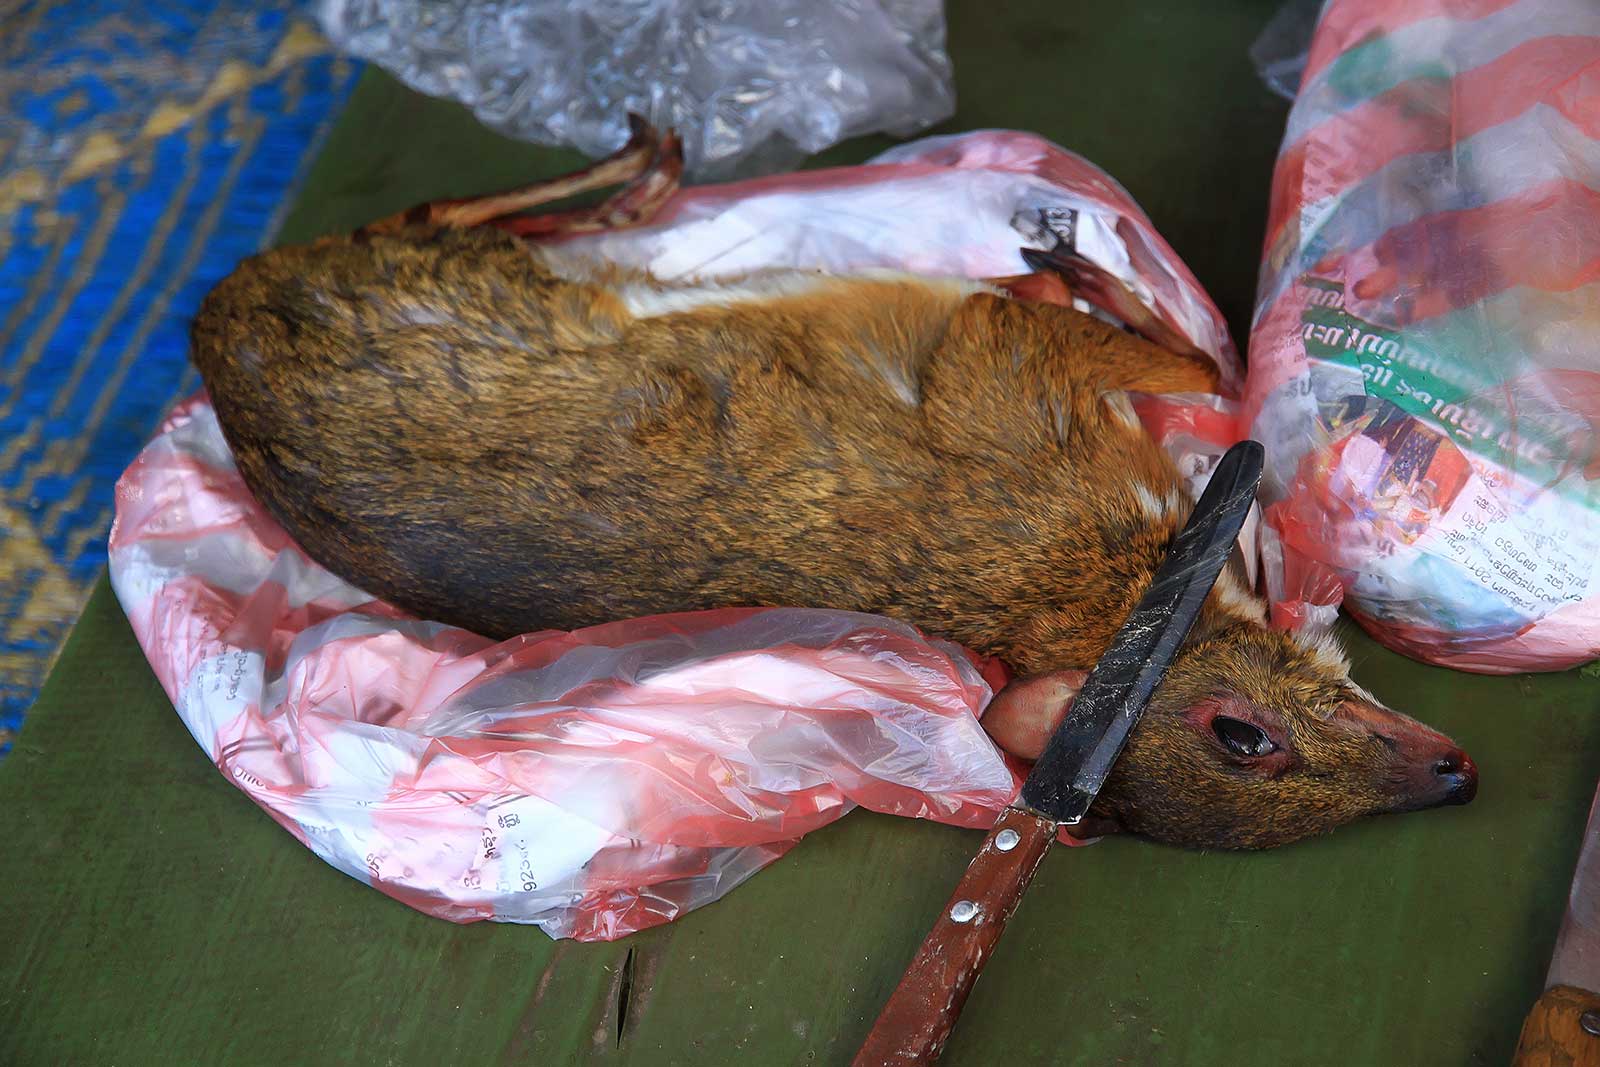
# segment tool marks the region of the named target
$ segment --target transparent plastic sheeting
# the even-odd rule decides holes
[[[1310,43],[1325,0],[1286,0],[1263,29],[1250,50],[1250,57],[1264,84],[1274,92],[1290,101],[1294,100],[1307,62]]]
[[[628,140],[627,113],[641,114],[659,128],[676,127],[683,138],[688,173],[699,178],[778,170],[849,137],[878,132],[906,137],[953,114],[955,99],[939,0],[345,0],[320,0],[321,23],[328,36],[344,50],[385,68],[415,90],[465,103],[485,125],[515,137],[546,144],[570,145],[591,156],[607,155]]]
[[[1095,164],[1032,133],[991,130],[923,139],[888,150],[862,166],[808,171],[734,183],[686,188],[665,205],[650,225],[570,238],[562,247],[576,254],[644,269],[666,282],[725,277],[771,268],[811,269],[842,274],[888,269],[939,277],[998,278],[1027,272],[1019,249],[1069,247],[1114,276],[1157,315],[1216,361],[1230,392],[1243,384],[1240,363],[1219,310],[1130,195]],[[1100,312],[1080,301],[1079,310]]]
[[[236,471],[210,405],[202,395],[180,406],[119,482],[110,558],[111,581],[155,672],[191,731],[221,772],[329,864],[426,913],[456,921],[491,919],[537,924],[552,936],[610,940],[708,903],[853,806],[983,828],[1020,787],[1019,767],[991,744],[978,719],[1006,669],[889,620],[839,611],[738,609],[622,621],[574,633],[544,632],[496,643],[459,629],[413,619],[332,576],[307,558],[251,497]],[[886,267],[973,276],[1021,272],[1018,246],[1074,219],[1077,246],[1144,294],[1153,308],[1237,375],[1216,310],[1124,192],[1087,162],[1026,134],[986,133],[907,146],[879,165],[681,192],[656,226],[567,243],[566,251],[648,264],[670,275],[807,265],[843,272]],[[1138,397],[1135,408],[1199,486],[1234,435],[1234,412],[1221,397]]]
[[[1341,600],[1380,641],[1419,659],[1483,673],[1562,669],[1600,657],[1600,217],[1600,4],[1581,0],[1329,0],[1315,32],[1276,169],[1244,412],[1245,424],[1267,448],[1268,521],[1263,550],[1275,621],[1287,625],[1324,625]]]

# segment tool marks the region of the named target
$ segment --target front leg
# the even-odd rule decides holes
[[[1064,244],[1047,251],[1025,248],[1020,251],[1024,261],[1037,272],[1057,274],[1072,292],[1119,319],[1137,334],[1171,352],[1209,362],[1206,354],[1151,310],[1118,278]]]
[[[1103,390],[1125,390],[1156,394],[1220,391],[1220,374],[1214,361],[1151,311],[1121,281],[1077,253],[1060,247],[1048,252],[1025,248],[1020,251],[1026,262],[1037,269],[1032,273],[988,279],[988,283],[1013,300],[1048,303],[1071,309],[1074,296],[1080,296],[1125,322],[1131,331],[1152,345],[1139,344],[1130,338],[1126,343],[1105,345],[1093,363],[1093,373]]]

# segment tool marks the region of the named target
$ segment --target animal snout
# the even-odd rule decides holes
[[[1394,811],[1408,811],[1447,805],[1467,804],[1476,796],[1478,782],[1478,772],[1475,763],[1466,753],[1445,739],[1445,745],[1428,746],[1430,751],[1414,751],[1402,754],[1411,757],[1403,764],[1402,781]]]
[[[1436,760],[1430,768],[1436,780],[1435,788],[1443,788],[1443,796],[1439,804],[1466,804],[1474,798],[1477,790],[1478,774],[1476,766],[1470,757],[1459,749],[1454,749]]]
[[[1367,700],[1351,700],[1344,703],[1341,719],[1348,727],[1376,738],[1388,751],[1388,783],[1391,798],[1384,810],[1402,812],[1470,802],[1477,792],[1478,774],[1475,763],[1452,739],[1414,719]]]

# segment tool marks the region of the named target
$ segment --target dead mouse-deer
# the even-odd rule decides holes
[[[1132,307],[1119,310],[1162,347],[1057,304],[1008,298],[1068,283],[1048,272],[993,284],[892,275],[847,278],[784,270],[700,285],[669,285],[621,268],[597,268],[525,237],[627,223],[647,215],[674,187],[672,142],[644,129],[623,153],[576,177],[501,196],[425,206],[346,236],[252,257],[208,296],[193,329],[194,356],[246,483],[306,551],[336,574],[419,615],[498,635],[730,604],[819,606],[888,614],[1007,661],[1024,675],[999,695],[984,722],[1004,748],[1032,757],[1150,578],[1191,507],[1172,463],[1140,427],[1123,393],[1212,391],[1216,373]],[[1363,815],[1468,801],[1476,789],[1475,766],[1449,739],[1383,706],[1351,682],[1339,647],[1267,629],[1263,602],[1226,571],[1083,829],[1090,834],[1122,829],[1193,847],[1267,847],[1326,831]],[[511,214],[588,186],[628,183],[603,205],[551,215]]]

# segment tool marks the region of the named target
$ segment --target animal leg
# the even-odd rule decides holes
[[[1221,378],[1213,360],[1148,309],[1120,280],[1062,244],[1049,252],[1022,248],[1023,259],[1038,273],[997,280],[997,284],[1006,292],[1021,299],[1045,299],[1070,306],[1071,301],[1058,299],[1048,277],[1068,295],[1080,295],[1123,321],[1150,345],[1130,343],[1110,346],[1094,360],[1093,372],[1101,389],[1157,393],[1218,392]]]
[[[1205,354],[1153,312],[1116,277],[1063,244],[1047,251],[1021,248],[1023,260],[1037,272],[1057,274],[1064,280],[1070,291],[1115,316],[1137,334],[1171,352],[1206,359]]]
[[[1218,393],[1222,390],[1219,370],[1209,358],[1201,354],[1191,356],[1148,345],[1142,345],[1132,351],[1109,350],[1095,360],[1092,372],[1094,382],[1102,391],[1121,390],[1151,394],[1201,393]]]
[[[654,152],[644,169],[598,206],[499,218],[493,224],[518,236],[533,239],[544,237],[621,228],[648,222],[678,190],[683,169],[682,146],[676,132],[669,130],[658,139]]]
[[[1041,271],[1033,273],[985,279],[989,283],[1012,299],[1027,301],[1044,302],[1070,307],[1072,303],[1072,292],[1063,277],[1055,271]]]
[[[683,167],[681,142],[673,130],[662,134],[637,115],[630,115],[631,136],[629,142],[613,155],[577,172],[498,193],[469,198],[431,201],[366,225],[360,232],[366,234],[394,232],[410,225],[429,225],[461,230],[488,223],[523,237],[535,238],[622,227],[647,221],[677,189]],[[620,189],[598,205],[525,216],[521,212],[586,192],[619,185]]]

